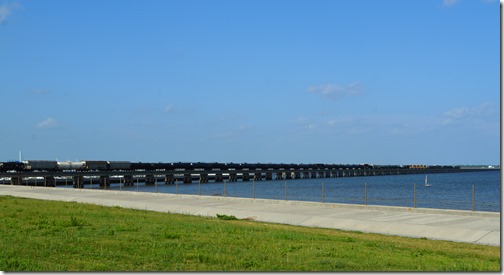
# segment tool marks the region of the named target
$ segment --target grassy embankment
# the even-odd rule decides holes
[[[241,220],[226,220],[230,217],[211,218],[188,216],[75,203],[47,201],[0,196],[0,270],[9,271],[232,271],[461,271],[500,271],[500,247],[495,247],[420,239],[416,239],[325,229],[298,227]]]

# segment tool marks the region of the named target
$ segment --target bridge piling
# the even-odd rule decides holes
[[[21,185],[22,183],[22,178],[20,177],[11,177],[11,185]]]
[[[101,188],[106,188],[110,186],[110,180],[109,176],[100,176],[100,180],[99,185]]]
[[[73,176],[73,187],[76,188],[84,188],[84,180],[83,176],[77,175],[79,176]]]
[[[145,178],[145,184],[148,185],[154,185],[156,181],[156,179],[154,175],[150,174],[151,175],[146,175]]]
[[[165,184],[173,184],[175,180],[174,177],[174,175],[170,174],[166,174],[165,177]]]
[[[52,176],[47,176],[45,177],[44,178],[44,185],[50,187],[54,187],[56,186],[56,182],[54,177]]]
[[[192,175],[190,174],[184,174],[183,177],[183,182],[184,184],[188,184],[192,183]]]
[[[269,172],[267,172],[265,176],[265,180],[272,180],[273,178],[273,173]]]
[[[223,179],[223,174],[221,173],[216,173],[215,176],[215,182],[223,182],[224,178]]]
[[[124,180],[124,186],[133,186],[133,179],[132,175],[125,175],[123,176]]]

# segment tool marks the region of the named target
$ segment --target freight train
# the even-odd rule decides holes
[[[388,170],[395,169],[460,169],[460,166],[453,166],[397,165],[345,164],[292,164],[239,163],[217,163],[199,162],[193,163],[187,162],[165,163],[150,163],[122,161],[105,161],[89,160],[73,162],[69,161],[34,160],[20,161],[0,162],[0,173],[11,172],[62,171],[129,171],[133,170],[154,171],[209,171],[232,170],[308,170],[369,169],[377,170],[388,169]]]

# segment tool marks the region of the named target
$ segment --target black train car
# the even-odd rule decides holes
[[[171,163],[164,163],[158,162],[160,163],[151,163],[152,169],[153,170],[164,170],[169,171],[173,170],[173,164]]]
[[[32,171],[54,171],[58,170],[58,165],[57,161],[45,160],[27,160],[26,163],[25,168]]]
[[[9,162],[0,162],[0,172],[15,171],[21,171],[25,170],[25,164],[21,162],[17,161],[11,161]]]
[[[130,168],[133,170],[144,170],[149,171],[154,170],[154,165],[153,167],[152,163],[133,162],[132,162]]]
[[[239,163],[234,163],[230,162],[232,163],[227,163],[225,164],[225,168],[221,169],[224,170],[241,170],[242,168],[241,164]]]
[[[85,162],[85,166],[84,166],[86,170],[101,170],[101,171],[110,169],[109,168],[109,164],[108,161],[100,161],[90,160],[86,160]]]
[[[213,170],[226,170],[227,168],[226,163],[212,162],[214,163],[210,163],[207,165],[210,165],[210,169]]]
[[[111,170],[130,170],[131,168],[131,162],[127,161],[108,161],[108,168]]]
[[[184,162],[175,162],[177,163],[172,163],[174,171],[175,170],[183,170],[181,169],[188,171],[193,170],[193,165],[192,163]]]
[[[333,164],[326,164],[325,167],[330,170],[337,170],[339,167],[339,165]]]

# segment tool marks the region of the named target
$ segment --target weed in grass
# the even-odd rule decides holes
[[[348,270],[346,262],[338,259],[321,259],[319,262],[320,265],[324,267],[327,267],[328,270],[332,270],[336,271],[343,270]]]
[[[351,242],[351,243],[355,242],[355,239],[351,237],[345,237],[344,240],[346,242]]]
[[[30,265],[28,264],[26,260],[12,259],[7,259],[6,258],[5,263],[6,270],[25,270],[29,269]]]
[[[127,223],[129,224],[123,225],[121,224],[117,225],[114,227],[115,231],[120,232],[138,232],[140,228],[132,224]]]
[[[176,239],[180,239],[181,237],[181,235],[176,233],[166,231],[163,233],[163,237],[166,239],[172,240]]]
[[[375,241],[365,241],[364,244],[365,246],[372,247],[379,247],[379,244]]]
[[[70,216],[70,221],[67,225],[67,226],[80,227],[84,226],[85,225],[84,221],[82,221],[77,218],[73,216]]]
[[[238,218],[232,215],[219,214],[215,215],[218,216],[216,217],[222,220],[238,220]]]
[[[245,269],[253,268],[258,266],[258,263],[253,259],[245,259],[240,262],[240,266]]]

